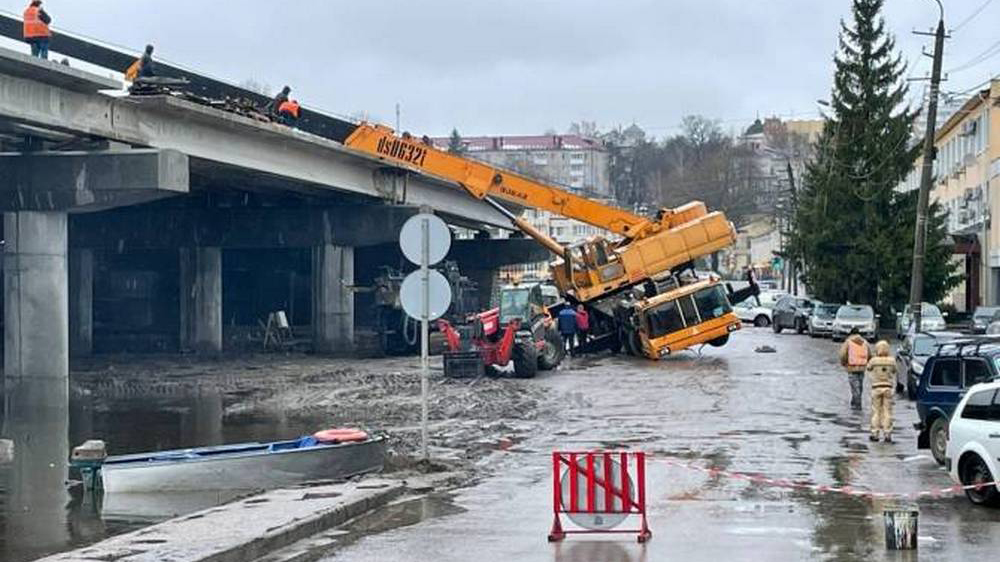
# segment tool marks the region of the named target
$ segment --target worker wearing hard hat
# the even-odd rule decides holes
[[[49,44],[51,36],[51,32],[49,26],[51,22],[51,18],[41,6],[43,0],[32,0],[24,12],[23,17],[23,38],[30,45],[32,56],[44,59],[48,59]]]

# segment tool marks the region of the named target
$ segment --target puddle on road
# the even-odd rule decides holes
[[[453,503],[453,494],[431,494],[423,497],[398,502],[362,515],[344,526],[324,534],[336,540],[332,545],[323,547],[324,555],[335,558],[338,551],[351,545],[365,537],[414,525],[435,518],[464,513],[465,509]]]

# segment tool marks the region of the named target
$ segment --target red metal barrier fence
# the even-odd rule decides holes
[[[646,517],[645,463],[646,455],[641,452],[553,452],[553,498],[554,522],[548,538],[550,542],[562,541],[568,533],[636,533],[640,542],[646,542],[651,536]],[[641,526],[637,529],[615,529],[630,515],[641,516]],[[564,514],[581,529],[563,529],[560,514]]]

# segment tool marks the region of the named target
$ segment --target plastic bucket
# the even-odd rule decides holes
[[[887,507],[883,512],[884,520],[886,549],[891,550],[917,550],[918,523],[919,511],[913,506],[899,506],[897,507]]]

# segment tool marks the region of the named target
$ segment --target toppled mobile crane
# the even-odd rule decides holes
[[[692,346],[706,343],[717,346],[725,345],[731,332],[740,328],[740,322],[732,312],[732,305],[757,293],[755,284],[741,291],[732,291],[717,278],[696,281],[684,273],[693,271],[695,260],[730,246],[735,242],[735,229],[722,212],[710,212],[698,200],[673,209],[660,209],[654,218],[643,217],[492,165],[437,149],[408,135],[397,136],[391,128],[362,123],[345,139],[345,146],[408,170],[457,184],[472,196],[484,201],[508,218],[514,227],[541,243],[556,256],[551,265],[555,284],[570,304],[584,304],[591,313],[592,331],[601,344],[614,349],[624,347],[637,354],[655,359]],[[500,201],[516,206],[545,210],[602,228],[619,237],[614,240],[599,236],[565,247],[523,220]]]

